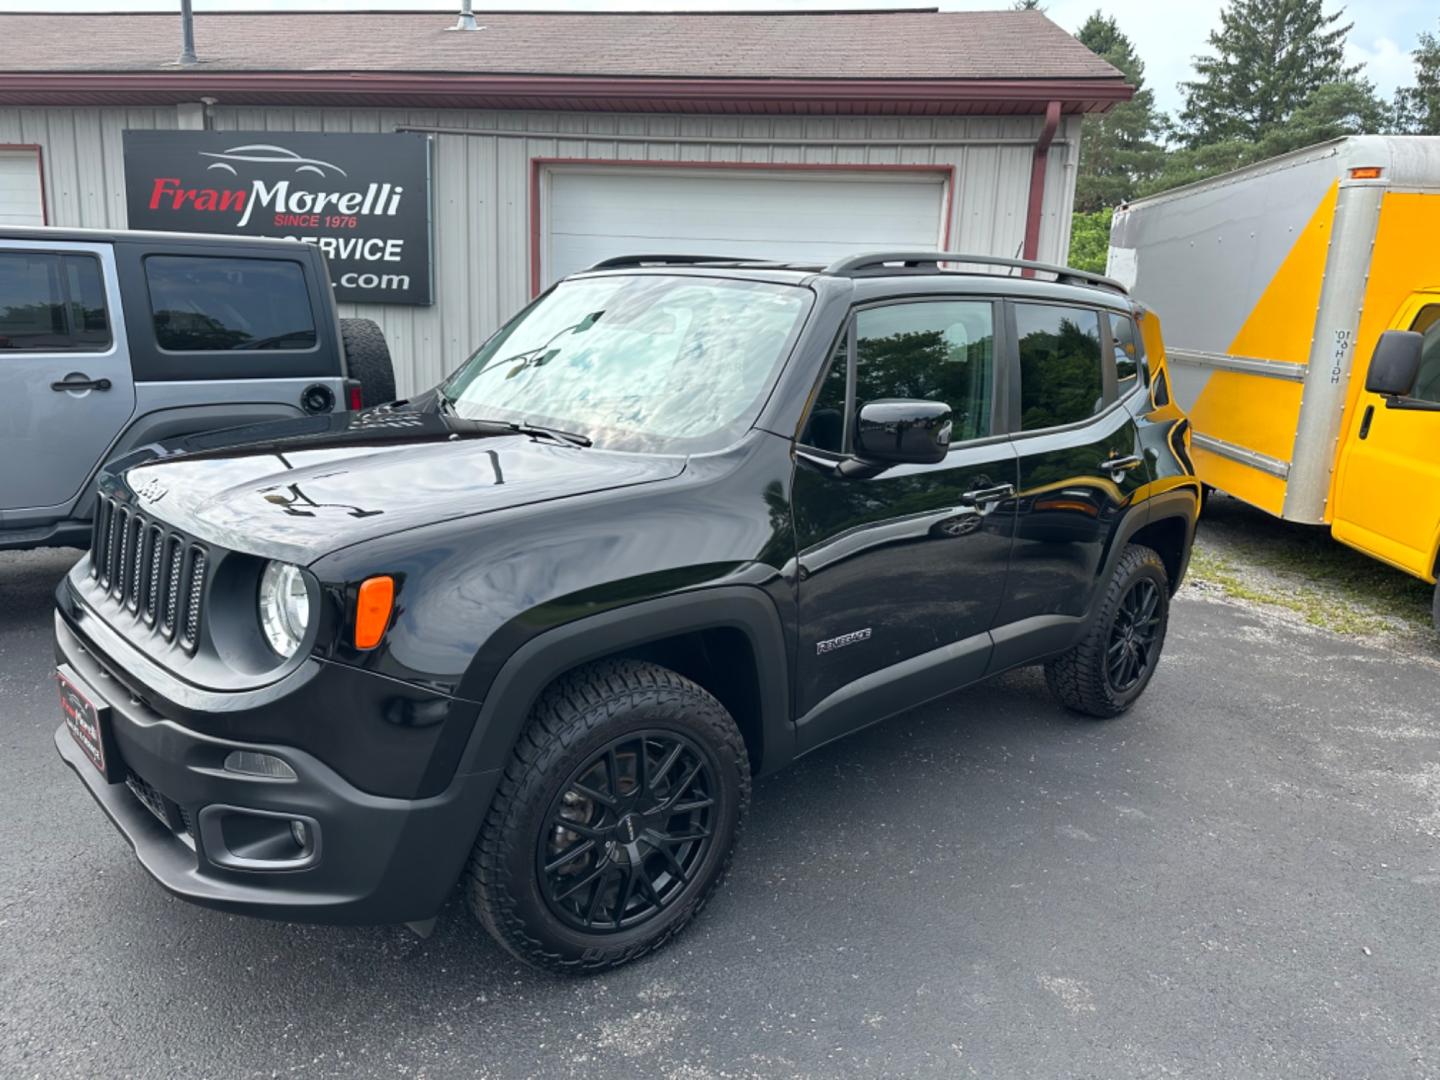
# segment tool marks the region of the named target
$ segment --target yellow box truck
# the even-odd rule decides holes
[[[1287,520],[1328,526],[1336,539],[1433,585],[1440,570],[1440,137],[1356,136],[1336,140],[1129,204],[1115,212],[1107,271],[1158,313],[1166,331],[1168,366],[1175,398],[1193,420],[1193,457],[1201,481]],[[1437,586],[1433,610],[1440,630],[1440,590]]]

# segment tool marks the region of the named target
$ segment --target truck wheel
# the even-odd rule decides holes
[[[1432,617],[1437,632],[1440,632],[1440,582],[1437,582],[1432,603]]]
[[[349,376],[361,382],[361,405],[365,408],[395,400],[396,392],[392,360],[382,329],[373,320],[360,318],[345,318],[340,320],[341,335]]]
[[[1106,718],[1116,716],[1128,709],[1148,685],[1160,658],[1167,628],[1170,594],[1167,570],[1157,551],[1142,545],[1130,545],[1124,550],[1094,618],[1079,644],[1045,664],[1045,677],[1051,693],[1069,709],[1093,717]]]
[[[589,665],[559,678],[537,702],[507,766],[472,853],[464,884],[468,905],[488,931],[514,956],[539,967],[574,973],[601,970],[629,962],[663,945],[697,914],[725,872],[749,802],[750,778],[746,747],[734,720],[716,699],[692,681],[656,664],[618,659]]]

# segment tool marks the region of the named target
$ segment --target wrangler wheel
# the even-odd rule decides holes
[[[630,961],[664,944],[698,912],[725,871],[749,797],[749,771],[744,743],[733,720],[717,700],[691,681],[658,665],[628,660],[597,663],[562,677],[540,698],[512,757],[476,845],[467,874],[467,897],[474,913],[509,952],[537,966],[566,971],[599,970]]]
[[[1046,681],[1053,695],[1069,709],[1094,717],[1112,717],[1128,709],[1148,685],[1159,661],[1167,629],[1170,597],[1168,574],[1159,553],[1143,545],[1129,545],[1124,551],[1081,642],[1045,664]]]

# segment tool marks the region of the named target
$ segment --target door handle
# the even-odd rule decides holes
[[[996,503],[1015,494],[1015,488],[1013,484],[1003,484],[979,489],[963,493],[960,497],[960,506],[981,506],[988,503]]]
[[[1144,459],[1138,455],[1130,455],[1122,457],[1107,459],[1101,462],[1099,468],[1103,471],[1107,471],[1112,473],[1129,471],[1143,464]]]
[[[51,383],[51,389],[58,392],[91,390],[106,391],[110,390],[112,386],[111,380],[107,378],[92,379],[82,376],[78,378],[68,376],[65,380]]]

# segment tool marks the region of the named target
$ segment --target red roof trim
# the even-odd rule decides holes
[[[1052,99],[1066,103],[1065,112],[1102,111],[1133,96],[1134,89],[1119,79],[946,80],[722,79],[387,73],[214,73],[180,71],[121,73],[0,73],[0,104],[161,104],[215,97],[223,104],[312,103],[461,107],[469,103],[503,107],[618,110],[750,112],[803,111],[879,113],[1043,112]]]

